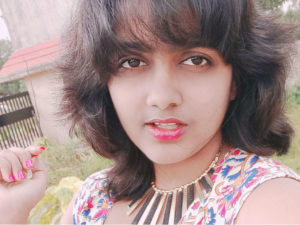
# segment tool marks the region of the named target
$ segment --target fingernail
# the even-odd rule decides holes
[[[25,177],[24,173],[22,172],[24,171],[19,171],[18,174],[18,178],[20,179],[24,179]]]
[[[12,175],[14,174],[10,174],[9,176],[9,180],[13,182],[16,181],[14,176]]]
[[[26,160],[26,162],[25,163],[27,168],[33,168],[33,164],[31,160]]]
[[[42,147],[39,148],[44,151],[45,149],[46,148],[42,146]]]

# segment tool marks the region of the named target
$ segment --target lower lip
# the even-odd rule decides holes
[[[153,125],[148,125],[149,130],[152,135],[157,139],[163,141],[171,141],[175,140],[179,138],[183,135],[185,128],[185,126],[180,126],[177,128],[170,130],[159,128]]]

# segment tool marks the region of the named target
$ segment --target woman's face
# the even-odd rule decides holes
[[[231,65],[226,64],[221,56],[214,50],[202,47],[197,47],[188,49],[180,48],[162,43],[158,43],[152,51],[139,52],[135,55],[126,55],[119,60],[119,68],[115,75],[109,80],[108,87],[115,109],[123,127],[129,137],[142,152],[153,162],[159,164],[167,164],[176,163],[189,158],[198,152],[217,136],[221,134],[220,129],[230,100],[234,98],[234,88],[232,84],[232,70]]]

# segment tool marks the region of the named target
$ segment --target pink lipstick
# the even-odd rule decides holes
[[[165,120],[160,119],[156,119],[152,120],[145,124],[148,126],[148,127],[151,134],[157,139],[163,141],[172,141],[177,139],[183,135],[187,124],[177,119],[169,118],[171,119],[163,119]]]

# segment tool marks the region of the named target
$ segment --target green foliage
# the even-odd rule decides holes
[[[82,181],[92,173],[111,166],[112,164],[111,160],[106,159],[102,157],[97,154],[88,146],[83,142],[77,139],[74,139],[65,144],[60,144],[54,143],[50,140],[46,138],[40,138],[35,141],[34,145],[38,145],[45,146],[46,150],[41,156],[41,158],[46,165],[48,172],[48,178],[49,176],[48,184],[51,185],[57,184],[63,177],[72,176],[79,177]]]
[[[299,174],[300,174],[300,127],[300,105],[295,102],[293,101],[295,100],[290,100],[288,103],[288,116],[293,127],[295,131],[295,135],[292,141],[291,145],[287,154],[285,155],[279,156],[275,156],[275,158],[283,163],[293,169]]]
[[[48,187],[44,196],[31,212],[28,220],[28,224],[58,224],[63,214],[64,214],[73,195],[78,189],[82,185],[82,181],[76,177],[66,177],[60,180],[59,185],[55,185]]]
[[[7,61],[8,57],[11,55],[12,51],[12,46],[10,41],[8,40],[3,39],[1,40],[0,41],[0,68],[1,68],[3,64]]]
[[[300,174],[300,163],[299,165],[300,157],[300,83],[299,83],[290,88],[290,89],[288,93],[287,106],[287,114],[291,124],[295,131],[295,135],[292,141],[291,145],[287,154],[286,155],[278,156],[274,156],[275,158],[293,169],[298,173]]]
[[[10,95],[25,91],[26,91],[26,86],[23,80],[15,80],[17,81],[13,81],[5,83],[1,83],[0,86],[0,95]],[[0,70],[2,67],[8,59],[11,54],[13,51],[11,41],[3,39],[1,40],[0,41]]]
[[[269,12],[274,13],[281,15],[279,19],[280,21],[291,24],[295,24],[300,27],[300,1],[298,0],[258,0],[258,4],[262,7],[261,8]],[[284,3],[289,3],[289,5],[286,12],[283,12],[283,7],[282,7]],[[296,33],[296,38],[300,40],[300,28],[299,28]]]
[[[44,197],[31,212],[29,217],[28,224],[58,224],[61,218],[65,212],[70,201],[73,195],[81,185],[83,180],[90,175],[95,172],[111,166],[112,162],[109,160],[101,157],[83,142],[77,139],[73,139],[65,144],[58,144],[44,137],[43,137],[36,140],[33,144],[34,145],[44,146],[46,149],[40,157],[45,164],[48,170],[48,187]]]
[[[11,95],[26,91],[27,90],[26,87],[24,80],[16,80],[14,81],[3,83],[0,84],[0,94],[5,95]]]
[[[287,1],[288,0],[258,0],[258,4],[265,10],[272,10],[272,11],[276,10],[281,6],[282,6],[283,3]]]
[[[299,83],[295,85],[289,90],[288,96],[288,100],[290,103],[290,105],[295,104],[299,105],[300,107],[300,83]]]

